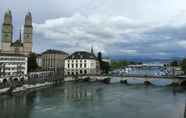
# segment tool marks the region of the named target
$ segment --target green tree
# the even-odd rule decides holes
[[[186,59],[183,59],[181,63],[181,67],[185,75],[186,73]]]
[[[170,65],[174,67],[177,66],[179,66],[179,64],[177,60],[175,60],[171,62]]]
[[[109,74],[108,73],[110,69],[110,66],[108,62],[101,61],[102,65],[102,69],[103,73]]]
[[[129,66],[129,62],[125,60],[121,60],[123,61],[113,61],[111,64],[111,68],[114,69],[115,69],[127,66],[128,64]]]
[[[102,59],[102,53],[100,52],[98,52],[97,57],[100,64],[100,68],[102,72],[108,74],[109,70],[110,70],[110,66],[108,62],[104,62]]]
[[[37,56],[35,53],[31,53],[28,58],[28,72],[35,71],[38,67],[36,60]]]
[[[125,67],[131,64],[133,65],[140,64],[144,64],[141,62],[137,62],[124,60],[120,60],[122,61],[113,61],[111,64],[111,69],[116,69],[120,68]]]

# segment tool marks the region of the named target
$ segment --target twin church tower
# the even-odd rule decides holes
[[[25,17],[24,29],[23,34],[23,38],[22,40],[22,35],[20,31],[20,34],[19,39],[18,39],[15,41],[13,41],[13,29],[12,18],[12,14],[10,10],[7,10],[5,13],[4,17],[4,21],[2,26],[2,30],[1,49],[2,47],[1,52],[3,53],[7,53],[20,54],[29,55],[32,51],[32,34],[33,30],[32,23],[32,16],[30,12],[27,13]]]

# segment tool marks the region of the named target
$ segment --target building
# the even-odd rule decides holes
[[[12,14],[10,10],[7,10],[5,13],[4,17],[4,21],[2,25],[2,30],[1,47],[2,48],[1,51],[3,53],[9,53],[22,54],[29,55],[32,51],[32,29],[33,31],[32,22],[32,16],[30,12],[27,13],[25,17],[24,30],[23,34],[23,38],[22,39],[22,34],[20,30],[20,34],[18,40],[14,41],[13,38],[13,29],[12,18]]]
[[[0,53],[0,76],[7,76],[22,75],[26,75],[27,73],[27,63],[28,59],[25,55],[17,54]]]
[[[42,67],[42,55],[40,54],[36,54],[36,61],[38,66],[41,67]]]
[[[177,76],[184,75],[184,73],[182,69],[180,69],[182,68],[178,66],[176,67],[170,67],[172,66],[166,68],[166,71],[167,69],[166,74],[169,76]]]
[[[73,76],[82,75],[96,75],[100,73],[99,65],[99,61],[98,61],[96,56],[92,53],[94,52],[92,50],[91,53],[83,51],[77,51],[79,52],[74,52],[72,55],[68,56],[65,60],[65,75],[68,76],[75,75]]]
[[[57,50],[53,50],[49,49],[51,50],[45,50],[47,51],[43,52],[41,57],[42,59],[42,68],[46,70],[51,70],[64,69],[64,60],[68,55],[67,53],[62,51]]]

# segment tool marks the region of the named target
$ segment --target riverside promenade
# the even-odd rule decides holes
[[[63,82],[64,78],[63,75],[53,71],[42,71],[38,72],[32,72],[27,75],[14,76],[10,76],[2,77],[0,79],[0,94],[10,94],[19,92],[28,90],[34,88],[45,87],[45,86]]]

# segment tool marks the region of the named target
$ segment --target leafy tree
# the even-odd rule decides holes
[[[36,70],[38,67],[36,60],[37,56],[35,53],[31,53],[28,58],[28,72],[30,72]]]
[[[100,52],[98,52],[98,60],[101,61],[102,61],[102,53]]]
[[[111,67],[112,69],[116,69],[120,68],[125,67],[131,64],[134,65],[138,64],[142,64],[142,62],[137,62],[124,60],[120,60],[122,61],[114,61],[111,63]]]
[[[100,68],[102,72],[108,74],[109,70],[110,70],[110,66],[108,62],[104,62],[102,59],[102,53],[100,52],[98,52],[98,55],[97,55],[99,63],[100,63]]]
[[[101,61],[102,65],[102,68],[101,68],[104,74],[105,72],[107,75],[110,69],[110,64],[107,62]]]
[[[171,62],[170,65],[174,67],[177,66],[179,66],[179,64],[177,60],[175,60]]]
[[[183,59],[181,63],[181,67],[185,75],[186,73],[186,59]]]
[[[113,61],[111,64],[111,68],[114,69],[115,69],[127,66],[128,64],[129,66],[129,62],[124,60],[122,61]]]

